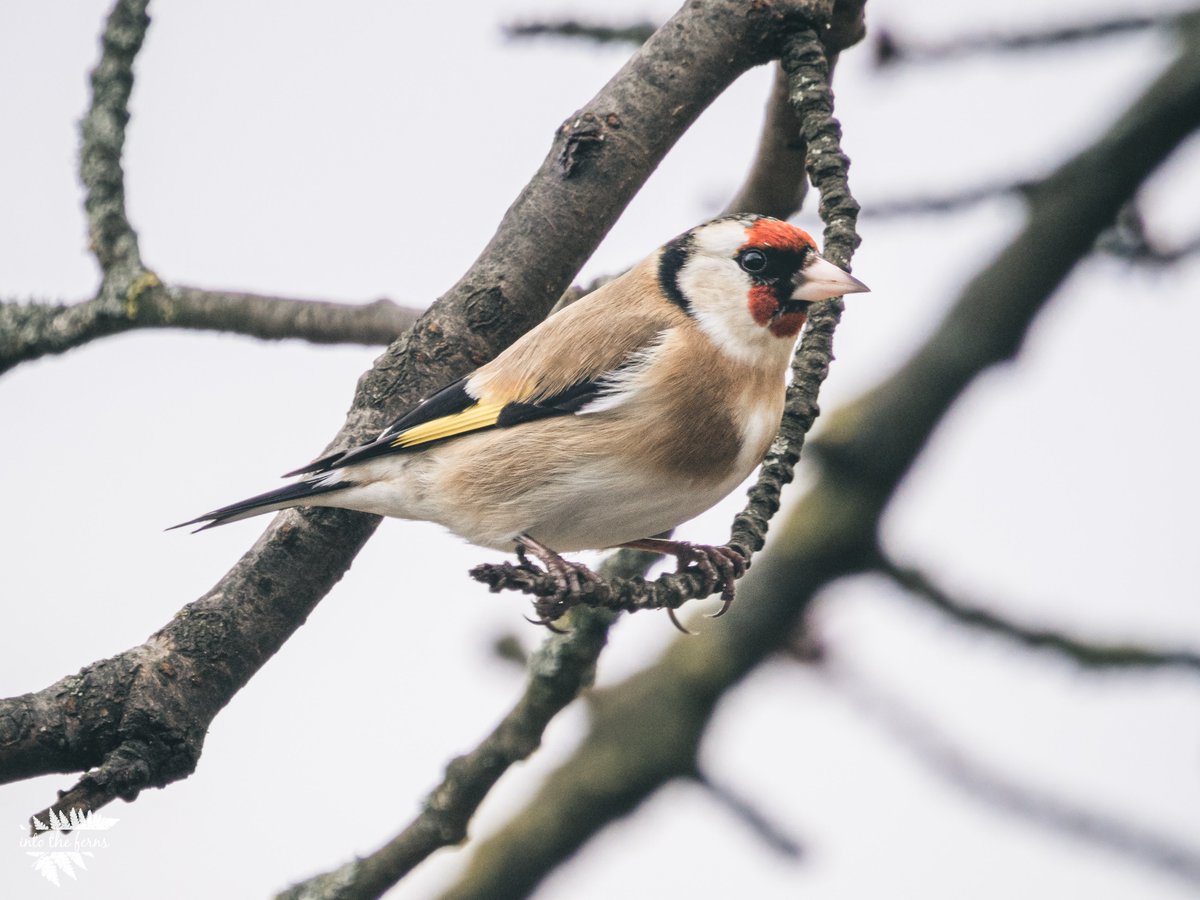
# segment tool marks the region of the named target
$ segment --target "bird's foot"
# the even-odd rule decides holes
[[[523,568],[535,570],[526,557],[526,552],[534,555],[554,581],[555,589],[552,593],[537,595],[533,601],[536,618],[529,621],[562,633],[553,623],[571,608],[586,589],[585,585],[603,585],[603,580],[583,564],[566,560],[549,548],[527,535],[519,535],[517,546],[517,553]]]
[[[709,618],[718,618],[727,612],[734,599],[737,579],[744,575],[748,567],[748,560],[742,553],[725,545],[702,545],[671,541],[675,546],[671,551],[676,557],[678,564],[677,572],[683,572],[693,561],[703,578],[703,588],[710,594],[720,589],[722,606],[717,612],[710,614]]]
[[[708,596],[720,590],[722,605],[718,611],[709,615],[710,618],[718,618],[726,613],[734,600],[736,582],[746,571],[749,565],[747,557],[737,550],[723,545],[703,545],[660,538],[648,538],[621,545],[627,547],[674,555],[677,561],[677,573],[685,573],[694,562],[696,567],[693,571],[702,577],[701,587]],[[668,607],[668,614],[675,627],[685,634],[693,634],[679,622],[674,610]]]

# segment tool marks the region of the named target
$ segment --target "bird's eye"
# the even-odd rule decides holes
[[[749,273],[755,274],[763,272],[767,266],[767,257],[762,251],[754,249],[749,249],[742,252],[738,258],[739,264],[743,270]]]

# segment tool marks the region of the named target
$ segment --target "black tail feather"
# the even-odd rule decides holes
[[[302,481],[279,488],[209,512],[190,520],[171,526],[167,530],[172,530],[200,523],[207,523],[196,529],[194,533],[252,516],[262,512],[267,512],[278,504],[303,505],[292,502],[352,486],[352,482],[346,481],[333,482],[323,481],[306,482]]]

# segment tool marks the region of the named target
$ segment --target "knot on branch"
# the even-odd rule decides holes
[[[622,121],[616,112],[610,112],[600,117],[596,113],[588,111],[578,115],[559,127],[558,136],[564,139],[557,157],[557,165],[564,178],[571,178],[582,171],[588,159],[597,154],[606,140],[609,130],[619,129]]]

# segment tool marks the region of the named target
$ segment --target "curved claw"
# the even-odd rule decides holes
[[[720,609],[717,612],[709,614],[704,614],[711,619],[716,619],[722,617],[729,609],[732,605],[734,598],[730,597],[728,598],[723,598],[722,605]]]
[[[695,562],[704,579],[704,588],[711,593],[719,586],[721,589],[722,608],[708,618],[718,618],[727,612],[734,599],[736,580],[744,574],[747,568],[747,559],[740,553],[723,546],[690,545],[681,542],[676,554],[681,570],[689,562]]]
[[[560,628],[550,619],[543,617],[535,619],[523,614],[523,618],[530,623],[535,625],[542,626],[554,633],[564,635],[568,633],[566,630]]]
[[[689,570],[690,574],[698,574],[701,579],[701,587],[705,597],[720,588],[722,605],[716,613],[710,614],[708,618],[719,618],[727,612],[734,598],[736,581],[749,569],[749,559],[740,548],[721,545],[716,546],[700,545],[663,538],[646,538],[624,543],[619,546],[676,556],[678,573],[682,573],[694,562],[695,568]],[[680,625],[673,611],[669,610],[672,621],[681,632],[693,634]]]
[[[697,632],[693,632],[681,623],[677,616],[675,608],[667,607],[667,613],[671,622],[678,631],[687,636],[697,636]]]
[[[535,619],[526,618],[535,624],[543,625],[552,631],[561,634],[568,633],[554,626],[554,621],[579,602],[586,584],[602,584],[603,580],[583,564],[565,560],[555,552],[528,535],[522,534],[517,537],[517,553],[522,564],[534,571],[538,571],[527,558],[526,551],[532,553],[544,567],[545,571],[554,581],[554,592],[538,597],[534,602]]]

